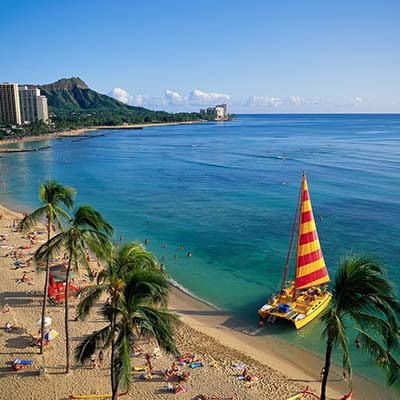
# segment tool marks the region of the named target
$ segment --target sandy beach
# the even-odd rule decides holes
[[[308,386],[317,393],[319,392],[319,374],[322,364],[321,359],[292,346],[290,360],[283,356],[280,350],[285,344],[264,335],[256,326],[252,332],[244,328],[229,315],[189,296],[176,288],[171,288],[170,309],[180,314],[182,323],[176,328],[175,336],[180,352],[193,354],[204,363],[203,367],[191,370],[187,365],[180,366],[181,371],[190,371],[191,377],[188,384],[189,392],[178,394],[181,399],[193,399],[200,394],[222,399],[268,399],[285,400]],[[52,326],[60,333],[46,348],[44,356],[39,355],[38,347],[31,347],[31,335],[37,335],[38,327],[35,323],[40,317],[44,274],[36,272],[33,264],[16,269],[13,252],[17,251],[26,263],[38,246],[45,241],[45,234],[39,234],[35,244],[31,244],[25,234],[13,231],[13,220],[17,221],[23,216],[0,206],[0,234],[7,236],[0,244],[0,357],[1,399],[66,399],[70,395],[90,395],[110,392],[109,371],[109,351],[105,352],[104,362],[101,367],[93,369],[91,365],[79,366],[74,363],[71,374],[64,374],[64,361],[63,305],[49,306],[47,315],[52,318]],[[152,380],[140,379],[141,372],[133,372],[134,383],[130,393],[122,398],[143,399],[170,398],[176,396],[164,390],[168,384],[160,371],[171,367],[174,357],[163,354],[160,358],[153,357],[155,373]],[[73,347],[77,345],[85,334],[101,328],[104,323],[97,312],[104,302],[100,302],[86,322],[74,320],[74,309],[78,300],[71,300],[71,334]],[[394,399],[383,389],[365,379],[356,377],[354,383],[354,399],[376,400],[381,399]],[[341,370],[334,368],[330,376],[328,395],[330,399],[339,399],[347,390],[347,385],[341,378]],[[148,352],[154,353],[155,344],[143,342],[137,344],[140,353],[134,357],[134,366],[145,365],[144,355]],[[250,374],[258,377],[258,381],[250,388],[240,378],[241,370],[238,365],[247,365]],[[10,365],[14,358],[34,360],[31,368],[16,372]],[[88,278],[83,273],[75,277],[74,285],[88,285]],[[17,329],[7,333],[4,327],[8,321]],[[31,280],[27,282],[18,282],[25,271]],[[38,372],[40,366],[45,366],[46,374],[40,377]]]
[[[153,123],[143,124],[128,124],[112,126],[99,126],[67,130],[45,134],[29,136],[20,138],[10,139],[0,139],[0,146],[9,143],[13,143],[27,141],[36,141],[43,140],[52,139],[60,137],[73,136],[77,136],[82,134],[88,132],[104,129],[116,130],[121,129],[139,129],[149,127],[169,126],[174,125],[187,125],[205,122],[208,121],[184,121],[180,122]]]

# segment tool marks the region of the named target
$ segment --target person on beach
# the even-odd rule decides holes
[[[151,357],[150,353],[147,353],[145,356],[147,367],[150,377],[151,376],[153,372],[153,367],[151,361]]]
[[[164,264],[160,264],[160,269],[161,271],[165,271],[165,267]]]
[[[166,370],[164,373],[164,374],[166,381],[171,377],[175,377],[177,374],[179,370],[179,369],[176,363],[174,361],[170,370]]]
[[[325,372],[325,367],[323,367],[320,372],[320,381],[322,382],[323,377]]]
[[[355,339],[355,344],[358,349],[361,347],[361,343],[359,338],[357,336]]]
[[[31,278],[28,277],[26,272],[25,271],[21,279],[20,278],[20,282],[27,282],[31,281]]]
[[[100,350],[98,357],[98,365],[100,369],[103,366],[104,354],[102,350]]]
[[[96,357],[94,353],[91,355],[91,358],[92,368],[95,369],[97,365],[96,361]]]

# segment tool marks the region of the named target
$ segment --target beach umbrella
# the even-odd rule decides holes
[[[47,327],[51,325],[52,319],[50,317],[46,316],[45,317],[45,327]],[[36,325],[41,326],[42,322],[42,321],[41,317],[37,322],[36,320]]]
[[[50,341],[56,337],[57,335],[58,337],[58,332],[54,329],[52,329],[50,330],[44,334],[44,340]]]

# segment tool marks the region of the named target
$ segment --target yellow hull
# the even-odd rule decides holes
[[[279,296],[262,307],[258,312],[261,320],[267,319],[268,322],[274,322],[276,318],[285,319],[291,322],[295,325],[296,329],[300,329],[317,317],[328,305],[333,295],[329,292],[320,292],[318,295],[312,296],[305,294],[300,295],[295,299],[285,293],[285,294]],[[287,288],[287,293],[293,292],[294,288]]]

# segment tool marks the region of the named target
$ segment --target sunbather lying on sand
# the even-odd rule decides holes
[[[186,372],[184,372],[180,375],[178,375],[179,382],[181,383],[185,382],[186,383],[190,378],[190,373],[185,371]]]
[[[5,331],[7,332],[11,332],[13,330],[19,329],[15,326],[14,326],[9,322],[8,321],[5,325]]]
[[[179,385],[176,385],[174,389],[174,393],[177,394],[181,393],[189,391],[188,390],[188,386],[186,385],[182,385],[184,386],[177,384]]]
[[[22,277],[22,278],[17,280],[17,283],[30,282],[32,281],[32,278],[29,277],[25,271]]]

